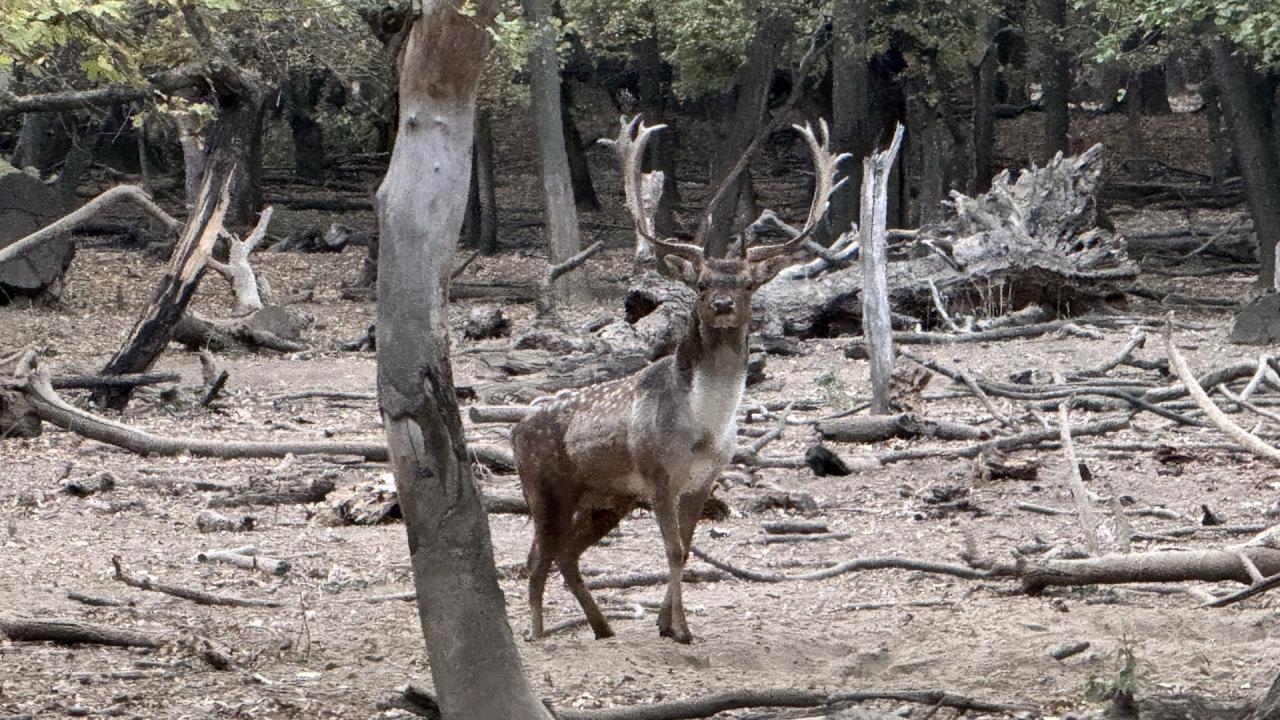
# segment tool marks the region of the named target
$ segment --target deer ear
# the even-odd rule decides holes
[[[698,276],[698,270],[692,262],[676,255],[667,255],[662,258],[659,268],[665,276],[682,281],[690,285],[696,284]]]

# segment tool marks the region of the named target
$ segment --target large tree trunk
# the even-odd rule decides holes
[[[878,127],[874,126],[871,78],[869,63],[869,27],[871,16],[868,0],[837,0],[833,10],[832,81],[832,147],[851,154],[845,168],[855,168],[845,174],[846,182],[831,195],[829,212],[824,220],[825,236],[818,241],[833,239],[848,230],[859,215],[859,201],[861,193],[861,173],[856,171],[862,159],[869,154],[878,133]]]
[[[556,31],[551,23],[552,11],[550,0],[523,0],[524,15],[534,32],[529,55],[530,99],[541,163],[543,193],[551,265],[566,261],[581,250],[581,242],[565,145],[561,113],[560,74],[556,49]],[[553,288],[554,298],[560,302],[571,301],[581,293],[574,291],[580,284],[558,281]]]
[[[933,314],[931,281],[954,312],[977,314],[988,310],[992,288],[1001,288],[1013,310],[1033,302],[1068,313],[1088,306],[1088,300],[1101,298],[1135,276],[1138,268],[1128,259],[1123,239],[1097,227],[1097,192],[1101,170],[1101,144],[1081,155],[1050,163],[1046,167],[1021,173],[1014,183],[1006,170],[995,176],[991,192],[973,199],[954,193],[955,213],[945,221],[949,251],[889,263],[888,282],[894,311],[921,318]],[[785,271],[756,294],[753,304],[765,335],[830,336],[857,331],[862,326],[858,301],[863,285],[862,270],[855,265],[814,278],[796,277]]]
[[[1276,246],[1280,238],[1280,158],[1273,143],[1270,127],[1270,98],[1258,96],[1257,76],[1225,38],[1218,37],[1208,41],[1221,100],[1231,130],[1235,152],[1245,184],[1246,197],[1259,245],[1259,284],[1268,288],[1274,287]]]
[[[254,223],[257,209],[261,206],[262,140],[266,106],[266,92],[243,73],[237,72],[215,79],[218,89],[218,114],[211,126],[202,133],[208,138],[201,146],[189,119],[179,119],[180,124],[187,123],[182,129],[182,142],[185,167],[185,184],[188,206],[195,203],[195,192],[201,187],[206,165],[214,155],[224,155],[234,160],[234,174],[226,224],[228,228],[237,231],[250,229]]]
[[[477,113],[474,147],[476,164],[475,175],[477,186],[477,196],[479,207],[479,240],[477,248],[483,255],[495,255],[499,250],[497,232],[498,222],[496,200],[494,148],[491,112],[487,109],[480,109]]]
[[[1069,153],[1069,96],[1072,82],[1070,53],[1063,47],[1061,37],[1066,31],[1067,0],[1038,0],[1041,18],[1048,24],[1043,31],[1041,46],[1041,62],[1040,81],[1042,85],[1041,105],[1044,115],[1043,157],[1046,161],[1058,152]]]
[[[1126,91],[1125,104],[1128,141],[1129,169],[1132,175],[1139,179],[1146,179],[1150,174],[1147,149],[1143,133],[1143,104],[1139,101],[1141,80],[1139,71],[1132,71]]]
[[[746,151],[764,119],[770,83],[782,49],[790,33],[793,22],[784,12],[765,9],[758,21],[756,32],[748,51],[747,59],[739,72],[735,90],[736,98],[733,111],[727,121],[727,130],[711,158],[709,192],[714,192],[728,176],[737,161]],[[743,172],[727,187],[718,206],[710,209],[709,218],[702,221],[706,229],[699,234],[706,239],[706,252],[711,257],[723,257],[731,239],[745,180]]]
[[[266,105],[266,92],[255,85],[247,85],[243,92],[221,99],[219,105],[219,114],[215,124],[223,127],[210,132],[226,133],[228,137],[227,145],[235,161],[235,176],[232,182],[232,193],[226,221],[227,227],[234,231],[246,231],[253,226],[258,210],[261,206],[263,153],[262,139]]]
[[[476,91],[488,43],[486,28],[497,12],[497,0],[474,0],[466,17],[448,0],[427,0],[404,44],[399,77],[400,123],[389,168],[377,196],[381,249],[378,290],[378,384],[381,409],[409,543],[421,622],[443,717],[458,720],[551,718],[529,686],[513,639],[497,577],[486,516],[470,469],[450,366],[446,299],[454,249],[463,218],[465,197],[457,191],[468,183]],[[559,138],[559,123],[551,127]]]
[[[587,155],[578,129],[572,115],[572,91],[568,81],[562,78],[560,91],[562,128],[574,199],[576,207],[583,210],[599,210],[601,206],[593,185]]]

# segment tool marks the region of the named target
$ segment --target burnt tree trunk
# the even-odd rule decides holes
[[[1200,93],[1204,104],[1208,137],[1208,143],[1206,147],[1208,164],[1214,185],[1218,185],[1237,172],[1235,166],[1229,132],[1225,126],[1221,107],[1220,96],[1216,82],[1210,74],[1201,82]],[[1212,67],[1211,55],[1207,52],[1201,57],[1206,66]]]
[[[562,129],[575,205],[580,210],[599,210],[601,206],[593,185],[587,156],[581,136],[572,115],[572,92],[569,82],[562,78],[560,89]]]
[[[739,71],[735,89],[735,103],[727,122],[727,130],[711,158],[709,192],[714,192],[729,175],[737,161],[746,151],[764,119],[770,83],[784,44],[791,30],[792,20],[783,13],[766,10],[759,20],[745,63]],[[709,217],[701,221],[706,230],[699,235],[706,238],[706,252],[711,257],[723,257],[729,245],[738,211],[739,202],[746,181],[744,172],[728,185],[717,207],[708,208]]]
[[[1142,114],[1147,116],[1172,114],[1172,110],[1169,102],[1166,71],[1163,63],[1142,69],[1136,72],[1136,82],[1131,85],[1131,91],[1136,91],[1133,97],[1137,100]]]
[[[226,144],[235,162],[232,192],[226,220],[227,227],[237,231],[247,230],[253,226],[257,211],[262,206],[263,128],[266,106],[266,93],[262,88],[247,84],[243,92],[219,100],[219,117],[214,123],[223,127],[214,129],[209,135],[225,133]],[[211,145],[206,151],[206,157],[221,150]]]
[[[999,27],[999,19],[990,16],[984,22],[984,31],[991,39],[976,64],[971,66],[972,88],[972,140],[973,176],[969,194],[975,194],[987,191],[995,172],[995,102],[998,61],[994,37]]]
[[[19,168],[34,167],[42,173],[48,172],[67,154],[70,144],[70,136],[63,113],[53,112],[29,112],[23,115],[16,146],[13,156],[13,165]]]
[[[873,125],[871,75],[869,64],[869,26],[871,15],[868,0],[837,0],[834,8],[832,56],[832,147],[852,155],[846,167],[854,168],[869,154],[878,133]],[[832,239],[847,231],[858,217],[862,175],[856,171],[845,173],[846,182],[831,195],[829,212],[823,223],[826,239]]]
[[[479,208],[479,243],[477,248],[483,255],[495,255],[499,250],[497,232],[498,223],[496,198],[494,148],[491,112],[483,108],[477,111],[474,146],[476,167],[475,176],[477,184]]]
[[[286,114],[294,150],[294,173],[301,178],[318,181],[323,179],[327,163],[326,158],[323,129],[315,117],[316,108],[319,103],[324,86],[324,74],[297,70],[289,74],[284,90],[287,105]]]
[[[678,123],[666,123],[667,127],[652,136],[647,147],[643,173],[663,172],[663,188],[654,216],[654,232],[661,237],[674,237],[677,233],[675,214],[680,205],[681,198],[677,180],[677,154],[680,142]],[[664,64],[659,53],[656,26],[651,23],[651,34],[634,44],[632,61],[635,67],[639,105],[647,123],[651,125],[662,123],[669,119],[670,71]]]
[[[1060,151],[1065,154],[1069,152],[1069,109],[1068,104],[1072,81],[1070,53],[1064,47],[1067,16],[1067,0],[1037,0],[1042,18],[1046,23],[1042,40],[1040,78],[1042,89],[1041,107],[1044,113],[1044,133],[1042,156],[1047,160]]]
[[[554,265],[566,261],[582,249],[568,161],[566,153],[561,112],[560,74],[556,49],[556,32],[551,22],[552,9],[550,0],[522,0],[524,15],[533,32],[529,58],[530,101],[539,150],[550,264]],[[559,302],[572,301],[579,293],[573,290],[578,284],[558,281],[553,288],[553,298]]]
[[[203,172],[201,190],[181,236],[170,258],[169,265],[122,347],[101,371],[104,376],[146,372],[167,346],[179,321],[185,313],[189,302],[206,269],[206,261],[228,214],[235,173],[233,154],[221,144],[219,136],[209,139],[213,150]],[[124,410],[133,388],[103,388],[92,395],[94,400],[116,410]]]
[[[1125,105],[1127,125],[1129,164],[1128,168],[1133,175],[1141,180],[1149,177],[1150,171],[1146,146],[1143,135],[1143,104],[1139,101],[1141,80],[1139,71],[1133,71],[1130,75],[1125,98]]]
[[[901,185],[905,188],[904,217],[906,226],[915,227],[930,225],[941,219],[943,209],[941,203],[947,196],[949,182],[948,163],[956,146],[936,108],[924,100],[924,95],[912,93],[908,105],[908,125],[912,130],[906,141],[903,153]],[[865,188],[862,197],[866,200]]]
[[[468,17],[459,13],[451,1],[427,0],[405,39],[399,76],[400,117],[397,138],[386,176],[377,194],[381,249],[378,290],[378,382],[380,405],[411,554],[420,619],[443,717],[458,720],[551,717],[528,685],[512,635],[494,561],[487,519],[472,475],[456,400],[450,361],[446,299],[455,244],[465,212],[463,195],[456,191],[468,182],[476,92],[488,44],[486,28],[497,12],[496,0],[474,0]]]
[[[487,256],[492,256],[498,252],[496,195],[494,181],[494,153],[491,114],[487,108],[477,108],[472,153],[472,165],[466,212],[461,242],[463,246]]]
[[[1236,156],[1244,180],[1247,203],[1258,239],[1260,268],[1258,283],[1267,288],[1274,287],[1275,277],[1276,244],[1280,239],[1280,160],[1271,136],[1269,98],[1259,96],[1257,75],[1226,39],[1219,37],[1209,41],[1221,102],[1230,126]]]
[[[204,133],[207,138],[202,147],[189,128],[185,129],[182,141],[186,172],[187,201],[190,206],[196,199],[191,193],[203,187],[203,176],[215,155],[226,156],[234,162],[231,196],[225,223],[230,230],[246,230],[252,227],[257,210],[261,205],[261,185],[263,150],[262,140],[266,106],[266,91],[244,73],[233,69],[214,79],[218,114],[211,127]]]

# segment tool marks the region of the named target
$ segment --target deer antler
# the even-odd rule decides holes
[[[613,146],[619,158],[622,170],[626,206],[632,218],[641,247],[655,240],[652,215],[645,204],[656,206],[656,198],[650,203],[646,203],[647,195],[661,194],[660,184],[655,193],[642,171],[644,150],[652,133],[667,126],[663,124],[647,126],[642,122],[642,116],[638,114],[628,121],[625,116],[620,116],[620,130],[616,139],[600,139],[600,143]]]
[[[836,181],[839,163],[852,156],[848,153],[832,154],[829,145],[829,133],[825,120],[819,119],[819,131],[816,136],[809,123],[791,126],[803,136],[810,150],[814,164],[815,180],[815,190],[805,225],[787,242],[750,248],[747,253],[747,259],[756,262],[792,253],[806,244],[808,237],[816,227],[829,208],[829,198],[834,191],[843,185],[847,178]]]

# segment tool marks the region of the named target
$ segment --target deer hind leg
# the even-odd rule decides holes
[[[596,508],[580,510],[574,519],[573,529],[567,541],[562,545],[557,561],[562,576],[567,587],[580,604],[597,639],[614,637],[612,629],[587,588],[580,572],[579,561],[582,553],[594,545],[617,525],[630,508]]]
[[[559,553],[570,526],[572,510],[567,513],[561,509],[561,505],[545,495],[538,497],[527,497],[535,528],[527,566],[529,574],[530,639],[536,639],[544,636],[543,617],[543,602],[545,586],[551,565]]]

